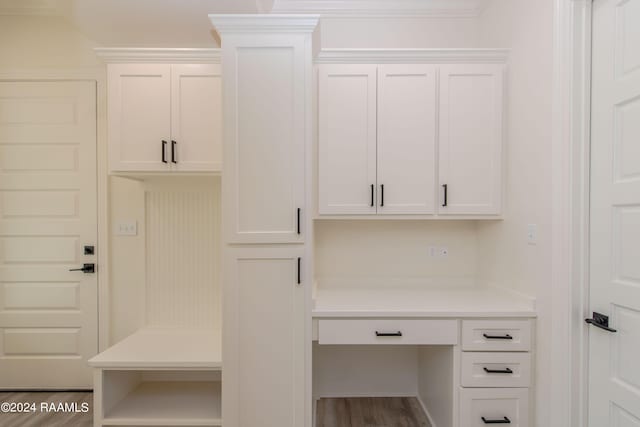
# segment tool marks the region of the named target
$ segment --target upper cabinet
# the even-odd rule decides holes
[[[469,214],[496,215],[501,213],[503,178],[503,79],[504,66],[500,65],[475,65],[448,65],[440,67],[439,174],[442,195],[439,210],[440,214]]]
[[[503,164],[503,95],[505,51],[481,52],[479,59],[471,51],[472,62],[464,63],[458,52],[437,51],[437,58],[459,63],[444,64],[431,61],[433,52],[421,51],[423,58],[396,57],[406,53],[387,50],[392,59],[378,64],[365,63],[375,58],[367,50],[354,57],[354,63],[349,64],[345,51],[338,51],[338,64],[320,55],[318,71],[318,214],[323,215],[418,215],[424,217],[452,216],[482,218],[494,218],[502,213]],[[414,63],[393,63],[395,59],[404,59]],[[482,55],[487,56],[491,63],[481,63]]]
[[[110,170],[116,172],[216,172],[222,169],[222,118],[221,73],[220,64],[117,63],[109,63],[108,68],[108,139]]]

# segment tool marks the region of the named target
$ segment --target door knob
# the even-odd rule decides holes
[[[586,323],[590,324],[599,328],[613,333],[617,332],[617,330],[609,327],[609,317],[597,312],[593,312],[593,317],[591,318],[585,319]]]
[[[68,271],[81,271],[86,274],[87,273],[95,273],[95,264],[93,263],[87,263],[83,264],[83,267],[75,269],[71,269]]]

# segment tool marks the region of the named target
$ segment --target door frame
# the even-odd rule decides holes
[[[554,0],[554,37],[552,165],[552,264],[551,312],[554,328],[551,334],[551,346],[554,356],[551,363],[550,416],[553,426],[583,427],[587,425],[588,393],[588,331],[583,320],[588,317],[589,299],[589,204],[591,100],[591,34],[592,0]]]
[[[96,158],[97,198],[97,240],[96,244],[98,248],[97,259],[97,279],[98,331],[98,353],[106,350],[109,346],[110,329],[109,316],[109,273],[108,262],[109,258],[108,209],[109,188],[107,154],[106,103],[107,98],[106,87],[106,67],[96,67],[94,68],[55,69],[26,69],[0,68],[0,81],[21,81],[25,82],[36,81],[88,81],[96,84]]]

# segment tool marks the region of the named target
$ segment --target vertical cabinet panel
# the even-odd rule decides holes
[[[223,187],[229,203],[225,205],[228,220],[227,241],[238,243],[294,243],[303,241],[302,233],[298,233],[298,209],[304,208],[305,166],[304,144],[305,140],[305,87],[302,46],[293,46],[288,42],[258,47],[237,47],[229,59],[233,63],[225,69],[225,76],[229,75],[231,90],[225,93],[225,114],[229,113],[225,119],[225,176]]]
[[[115,171],[167,171],[169,163],[162,163],[163,139],[170,145],[170,117],[171,111],[170,102],[170,64],[112,64],[108,70],[108,128],[110,152],[110,168]],[[165,156],[169,155],[170,147],[165,146]]]
[[[436,123],[436,67],[427,65],[380,65],[378,69],[377,163],[378,197],[378,213],[389,214],[434,214],[435,160]]]
[[[304,284],[298,284],[298,259],[305,251],[301,248],[262,248],[229,250],[226,264],[224,316],[225,332],[223,351],[224,368],[223,379],[227,407],[234,405],[236,410],[225,412],[225,425],[240,427],[266,426],[271,427],[297,427],[305,425],[304,412],[305,386],[304,353],[305,319],[305,299]]]
[[[319,68],[319,214],[376,214],[376,65],[326,65]]]
[[[439,153],[440,195],[439,214],[500,214],[502,205],[503,89],[503,65],[466,65],[448,65],[440,67],[440,130]]]
[[[220,65],[214,64],[177,64],[171,66],[171,138],[175,157],[171,157],[172,165],[176,170],[187,171],[211,171],[220,170],[222,166],[222,113],[221,74]]]

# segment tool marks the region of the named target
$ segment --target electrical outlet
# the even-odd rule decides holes
[[[127,221],[122,221],[117,223],[115,229],[115,234],[119,236],[137,236],[137,221],[133,220],[129,220]]]
[[[447,257],[449,253],[448,251],[448,247],[441,247],[440,250],[440,254],[439,252],[440,257],[445,258]]]

